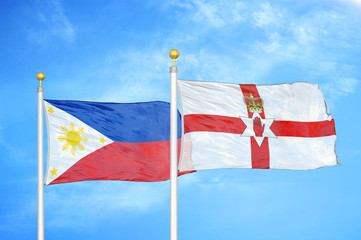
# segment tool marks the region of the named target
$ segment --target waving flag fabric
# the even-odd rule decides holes
[[[48,165],[46,175],[46,185],[52,184],[90,180],[115,180],[138,181],[160,181],[169,179],[170,113],[170,104],[165,102],[153,102],[126,104],[72,101],[44,100],[48,129]],[[181,136],[181,126],[178,130],[178,136]]]
[[[178,80],[181,101],[184,130],[181,157],[180,171],[222,168],[250,168],[273,169],[287,169],[302,170],[339,165],[335,151],[335,145],[336,137],[334,121],[328,110],[323,94],[317,85],[303,82],[291,84],[265,85],[245,85],[222,83]]]

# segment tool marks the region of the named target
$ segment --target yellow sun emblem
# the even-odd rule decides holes
[[[66,144],[64,144],[62,150],[65,151],[71,146],[71,153],[74,155],[76,152],[76,145],[82,151],[84,150],[84,146],[79,142],[83,141],[85,142],[89,139],[86,137],[82,137],[81,134],[85,130],[81,127],[80,126],[76,132],[75,130],[75,126],[72,122],[70,125],[70,131],[65,127],[61,127],[62,131],[67,135],[65,136],[59,136],[58,139],[60,141],[66,141]]]

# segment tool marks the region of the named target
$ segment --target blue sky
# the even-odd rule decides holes
[[[244,83],[267,84],[302,81],[317,83],[323,92],[336,123],[337,141],[337,153],[342,166],[305,171],[235,169],[202,171],[179,178],[179,239],[280,239],[361,239],[361,183],[359,171],[361,167],[361,146],[357,136],[361,133],[360,119],[361,61],[361,0],[249,1],[226,0],[222,1],[191,0],[117,1],[46,1],[18,1],[0,2],[0,24],[2,35],[0,39],[0,61],[2,77],[0,91],[0,239],[37,239],[37,133],[36,72],[43,71],[47,77],[43,83],[46,98],[53,99],[129,102],[161,100],[169,102],[169,67],[172,63],[167,52],[176,47],[180,53],[177,63],[180,79]],[[45,239],[169,239],[169,182],[147,183],[94,181],[50,186],[45,188]]]

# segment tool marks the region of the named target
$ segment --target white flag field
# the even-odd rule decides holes
[[[178,80],[178,86],[182,110],[183,128],[181,159],[179,170],[182,171],[224,168],[248,168],[304,170],[339,165],[335,149],[336,137],[334,120],[329,113],[326,101],[318,85],[302,82],[290,84],[264,85],[250,85],[209,82]]]

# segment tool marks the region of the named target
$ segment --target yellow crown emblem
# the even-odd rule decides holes
[[[263,100],[259,97],[255,97],[254,98],[253,93],[250,92],[250,96],[249,97],[247,96],[244,97],[244,101],[246,105],[250,112],[259,112],[259,113],[263,111]]]

